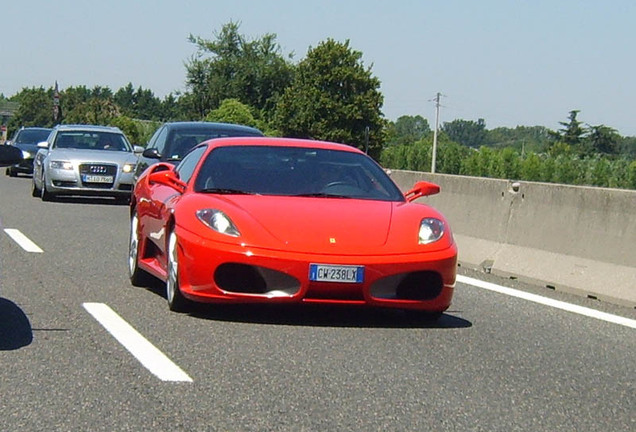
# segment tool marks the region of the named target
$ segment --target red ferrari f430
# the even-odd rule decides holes
[[[436,318],[450,306],[456,278],[457,248],[445,217],[427,204],[413,202],[419,197],[439,193],[439,186],[421,181],[404,195],[378,163],[352,146],[318,141],[274,138],[222,138],[205,141],[189,152],[177,166],[167,163],[152,164],[139,178],[132,193],[129,253],[129,276],[134,285],[145,286],[153,277],[165,282],[167,300],[171,310],[184,311],[194,302],[231,303],[325,303],[395,308],[417,311]]]

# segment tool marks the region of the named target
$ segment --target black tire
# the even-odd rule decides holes
[[[192,305],[190,301],[183,296],[179,286],[178,253],[178,240],[175,232],[173,231],[169,233],[168,252],[168,267],[166,285],[166,296],[170,310],[176,312],[186,312],[190,310]]]
[[[129,254],[128,263],[129,277],[133,286],[146,287],[150,286],[153,281],[153,277],[138,266],[139,254],[139,248],[138,221],[136,213],[133,213],[131,218],[129,242]]]
[[[55,197],[55,195],[49,192],[46,187],[46,180],[43,173],[41,184],[42,182],[42,186],[40,190],[40,197],[42,201],[53,201]]]
[[[35,175],[32,179],[32,197],[40,197],[41,193],[40,189],[37,188],[35,181]]]

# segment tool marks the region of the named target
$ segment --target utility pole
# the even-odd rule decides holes
[[[436,107],[436,111],[435,124],[433,140],[432,156],[431,173],[436,173],[436,163],[437,141],[439,122],[440,101],[441,93],[437,92],[435,99]]]

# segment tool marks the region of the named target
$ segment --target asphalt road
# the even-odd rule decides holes
[[[107,200],[69,199],[49,203],[30,196],[30,177],[11,178],[1,175],[0,184],[0,431],[425,431],[636,431],[636,329],[459,283],[452,307],[435,326],[414,322],[400,312],[328,307],[202,307],[190,314],[170,313],[161,291],[131,287],[127,277],[128,208]],[[182,381],[163,380],[132,354],[87,310],[86,303],[106,304],[192,380]],[[491,281],[636,320],[636,311],[490,277]],[[42,249],[42,253],[25,251],[4,229],[17,229]]]

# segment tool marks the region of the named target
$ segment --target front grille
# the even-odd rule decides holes
[[[82,164],[79,166],[80,174],[99,175],[111,175],[115,176],[117,172],[117,165],[97,164]]]
[[[82,185],[86,187],[101,189],[112,189],[118,169],[116,165],[93,163],[89,163],[87,164],[80,164],[79,168]],[[97,177],[111,176],[113,181],[109,182],[97,181],[87,181],[85,176],[99,176]]]
[[[224,263],[217,268],[214,275],[215,282],[219,288],[225,291],[240,294],[264,295],[270,297],[290,296],[296,294],[300,289],[300,281],[293,277],[283,272],[258,266],[236,263]]]

